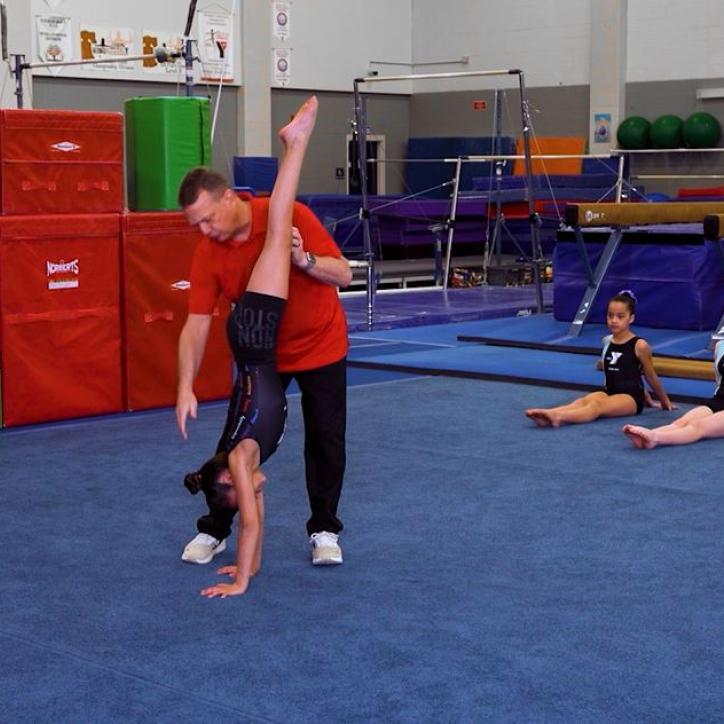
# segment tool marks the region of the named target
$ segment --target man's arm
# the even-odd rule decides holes
[[[197,400],[193,390],[193,385],[202,361],[208,337],[213,315],[189,314],[179,338],[178,359],[178,381],[176,411],[177,425],[183,438],[187,439],[186,421],[189,415],[195,420],[197,416]]]
[[[310,257],[304,247],[304,242],[298,229],[293,226],[292,264],[313,278],[328,285],[340,287],[348,287],[352,280],[352,272],[347,259],[342,256],[338,257],[312,254]]]

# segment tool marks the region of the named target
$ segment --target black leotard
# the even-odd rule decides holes
[[[253,439],[260,445],[260,463],[264,462],[275,450],[283,436],[286,422],[287,408],[285,395],[276,367],[276,341],[279,324],[285,304],[285,299],[254,292],[245,292],[229,317],[227,323],[227,333],[238,371],[229,405],[226,424],[216,451],[229,453],[242,439]]]
[[[645,393],[641,377],[643,372],[641,364],[635,352],[635,345],[640,338],[635,336],[623,344],[617,344],[613,342],[612,335],[608,335],[604,340],[602,355],[603,366],[605,374],[605,390],[609,395],[620,394],[627,394],[633,398],[636,404],[636,414],[640,414],[645,407]]]
[[[709,402],[705,403],[714,413],[724,410],[724,341],[719,341],[715,347],[714,364],[716,383],[716,387],[714,397]]]

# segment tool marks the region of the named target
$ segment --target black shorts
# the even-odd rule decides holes
[[[645,393],[644,389],[630,390],[610,391],[604,388],[604,392],[610,396],[616,394],[625,394],[632,397],[636,405],[636,415],[640,415],[645,407]]]
[[[724,411],[724,398],[715,397],[703,404],[708,407],[715,414],[719,412]]]

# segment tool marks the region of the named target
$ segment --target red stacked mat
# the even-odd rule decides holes
[[[124,218],[122,236],[124,279],[124,359],[126,409],[134,410],[175,404],[178,337],[186,319],[189,284],[188,278],[193,252],[201,236],[195,229],[189,226],[182,213],[167,212],[151,213],[128,213]],[[231,358],[225,332],[225,324],[230,305],[224,300],[215,311],[203,361],[195,386],[196,395],[201,401],[228,397],[231,387],[232,373]]]
[[[116,214],[90,215],[5,216],[0,218],[0,364],[3,376],[3,416],[5,425],[16,425],[120,411],[122,407],[119,260],[120,217]]]
[[[3,214],[102,213],[122,212],[124,205],[124,189],[123,116],[119,113],[109,113],[23,109],[11,110],[0,110],[0,205]]]

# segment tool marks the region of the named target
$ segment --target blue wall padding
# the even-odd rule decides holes
[[[271,192],[276,178],[278,167],[278,161],[276,157],[254,156],[248,156],[244,157],[234,156],[233,165],[234,185],[238,187],[249,187],[257,192]]]
[[[591,323],[605,323],[607,301],[622,289],[631,289],[637,297],[636,324],[658,328],[708,330],[715,328],[724,310],[724,269],[714,242],[707,241],[700,244],[622,244],[615,253],[588,319]],[[557,321],[572,321],[586,289],[586,276],[576,243],[558,241],[554,251],[554,316]],[[604,247],[603,243],[587,243],[589,258],[594,269]]]
[[[618,172],[618,158],[584,158],[582,165],[582,175],[597,174],[603,174],[613,177],[611,183],[615,182]],[[624,175],[627,172],[627,162],[624,166]],[[625,161],[628,162],[628,157]]]
[[[492,153],[494,137],[441,137],[439,138],[410,138],[408,142],[407,159],[438,159],[490,154]],[[416,193],[453,179],[455,171],[455,163],[406,163],[405,168],[405,181],[408,193]],[[465,163],[462,168],[460,190],[472,190],[472,179],[476,176],[488,176],[491,172],[491,162]],[[515,138],[505,136],[500,138],[499,155],[515,155]],[[429,193],[429,197],[438,198],[450,197],[451,187],[445,187]],[[503,172],[506,176],[512,173],[512,162],[505,162]]]

